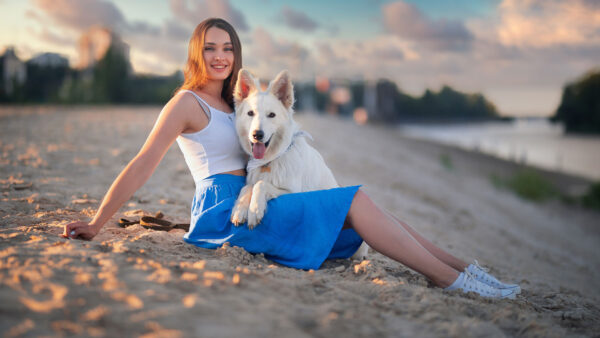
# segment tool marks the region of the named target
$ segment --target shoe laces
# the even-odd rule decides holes
[[[480,269],[486,273],[490,272],[488,271],[490,270],[486,268],[481,266],[481,264],[480,266],[478,262],[475,258],[474,262],[474,266],[475,266],[479,269]]]

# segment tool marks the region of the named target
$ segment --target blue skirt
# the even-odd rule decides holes
[[[196,190],[192,205],[190,231],[184,235],[185,242],[209,249],[216,249],[227,241],[233,246],[239,246],[251,253],[263,253],[266,258],[287,266],[302,269],[318,269],[326,259],[347,258],[353,255],[362,243],[362,239],[354,230],[342,228],[354,196],[360,186],[346,187],[300,193],[286,194],[268,202],[266,213],[261,222],[254,229],[249,230],[247,225],[235,226],[230,221],[232,210],[241,189],[245,184],[245,177],[226,174],[217,174],[196,183]]]

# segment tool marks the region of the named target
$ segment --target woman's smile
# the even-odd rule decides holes
[[[229,65],[225,64],[211,64],[211,69],[212,67],[215,71],[220,73],[223,72],[227,71],[229,67]]]

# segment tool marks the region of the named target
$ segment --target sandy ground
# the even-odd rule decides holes
[[[118,217],[164,212],[166,220],[189,221],[189,207],[194,189],[192,178],[175,144],[146,185],[141,188],[92,242],[61,239],[62,226],[68,222],[91,217],[111,182],[141,146],[161,107],[0,108],[0,332],[7,337],[21,336],[268,337],[355,337],[542,336],[546,337],[597,336],[600,331],[600,239],[599,214],[554,202],[538,204],[522,200],[507,191],[498,190],[490,183],[490,173],[509,174],[514,166],[485,156],[404,138],[389,128],[373,126],[359,127],[350,121],[301,113],[296,118],[313,136],[317,146],[342,185],[359,184],[380,205],[408,223],[440,246],[468,261],[477,259],[503,280],[519,282],[524,292],[515,300],[487,300],[474,295],[447,293],[430,285],[424,277],[373,251],[367,261],[334,260],[326,262],[319,271],[289,269],[235,247],[224,247],[215,251],[198,248],[182,242],[183,229],[166,232],[147,230],[137,225],[124,229],[115,225]],[[557,175],[565,190],[580,189],[585,181]],[[451,170],[442,165],[441,154],[447,154],[453,163]]]

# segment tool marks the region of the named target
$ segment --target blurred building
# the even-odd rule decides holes
[[[26,65],[15,54],[14,48],[8,47],[0,58],[0,72],[2,88],[1,89],[3,95],[11,95],[15,89],[15,85],[22,85],[25,83],[27,76]]]
[[[91,28],[80,37],[78,45],[79,53],[79,60],[77,66],[80,69],[91,69],[98,61],[104,57],[111,45],[115,52],[119,54],[129,63],[130,57],[130,49],[129,45],[122,41],[120,37],[108,28],[95,26]]]
[[[372,120],[377,113],[377,92],[376,83],[373,81],[366,81],[364,88],[364,95],[363,99],[364,107],[368,120]]]
[[[27,61],[28,64],[32,64],[36,66],[43,67],[50,67],[54,68],[59,67],[69,67],[69,62],[67,58],[59,54],[55,53],[46,52],[38,55],[34,57]]]
[[[396,109],[395,99],[397,95],[397,89],[396,84],[390,81],[386,80],[379,80],[375,86],[375,107],[373,116],[376,120],[385,121],[393,121],[397,113],[397,107]]]

